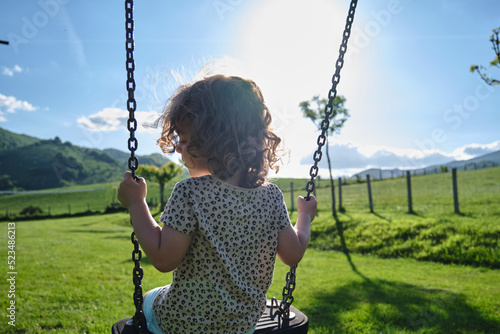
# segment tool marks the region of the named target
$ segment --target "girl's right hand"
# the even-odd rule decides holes
[[[310,218],[311,223],[314,219],[316,215],[317,207],[317,201],[315,197],[316,196],[310,195],[310,199],[308,200],[301,196],[298,197],[297,204],[297,210],[298,214],[307,214],[311,217]]]
[[[147,186],[145,180],[141,177],[136,181],[132,176],[131,172],[127,171],[124,174],[124,178],[120,185],[118,189],[118,193],[117,197],[121,204],[128,209],[134,204],[138,202],[142,202],[145,200],[147,193]]]

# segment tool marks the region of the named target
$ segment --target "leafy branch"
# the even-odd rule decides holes
[[[490,63],[490,67],[495,67],[500,68],[500,40],[499,36],[500,32],[500,26],[499,28],[493,29],[493,33],[490,37],[490,41],[492,44],[492,48],[495,53],[495,57]],[[488,76],[487,72],[487,68],[481,65],[471,65],[470,70],[472,72],[476,72],[480,75],[481,79],[485,81],[489,85],[494,86],[500,84],[500,80],[495,79]]]

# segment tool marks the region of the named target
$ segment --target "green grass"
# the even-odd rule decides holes
[[[500,224],[500,167],[458,173],[458,184],[461,215],[454,214],[451,187],[451,173],[412,177],[414,214],[407,214],[406,179],[402,178],[373,182],[374,213],[369,212],[365,183],[351,183],[343,187],[344,213],[339,214],[339,226],[331,216],[330,188],[325,187],[327,181],[323,179],[317,190],[319,213],[313,224],[310,248],[298,269],[294,304],[310,317],[310,333],[500,333]],[[0,303],[3,313],[1,328],[6,333],[109,333],[110,326],[116,321],[134,313],[130,232],[128,214],[118,213],[106,215],[16,222],[16,328],[9,326],[5,315],[8,304],[6,278],[0,281],[2,296]],[[0,197],[0,213],[10,207],[19,211],[30,204],[42,207],[50,205],[52,215],[56,214],[56,203],[64,215],[69,200],[73,210],[80,206],[85,211],[89,206],[112,202],[117,184],[105,184],[103,190],[90,192],[36,195],[13,195]],[[144,258],[143,291],[171,282],[171,274],[161,274]],[[283,189],[287,206],[291,207],[289,184],[294,181],[295,197],[304,194],[306,180],[279,179],[275,181]],[[287,267],[277,262],[275,280],[267,296],[281,297]],[[3,271],[7,276],[7,221],[0,224]],[[148,198],[158,197],[158,188],[150,184]],[[348,256],[343,254],[342,239],[349,251]]]
[[[499,220],[500,215],[500,167],[479,169],[457,173],[460,211],[464,216],[484,217]],[[436,174],[415,176],[411,177],[413,205],[413,209],[416,215],[422,217],[436,217],[454,214],[451,173]],[[406,177],[382,180],[372,180],[371,184],[374,212],[390,218],[391,214],[408,213]],[[350,183],[342,186],[342,203],[347,212],[369,212],[367,185],[365,181],[361,183]],[[317,188],[317,196],[320,209],[331,211],[331,200],[329,184],[328,180],[321,180],[320,187]],[[307,179],[294,181],[295,195],[305,195],[305,186]],[[287,205],[291,207],[289,188],[289,182],[283,182],[282,187]],[[335,181],[335,194],[338,202],[338,182]]]
[[[372,187],[374,202],[374,212],[370,214],[367,197],[366,184],[352,184],[343,187],[345,213],[339,213],[339,224],[335,224],[331,215],[330,188],[320,188],[317,192],[320,212],[325,213],[314,221],[311,247],[324,250],[342,250],[342,236],[349,251],[366,254],[374,254],[383,257],[404,257],[448,263],[457,263],[496,268],[500,268],[500,180],[500,167],[464,172],[458,174],[459,190],[460,214],[454,214],[451,179],[450,173],[412,177],[412,187],[414,214],[408,214],[406,187],[406,179],[402,178],[373,182]],[[290,208],[290,196],[285,191],[285,199]]]
[[[424,262],[409,259],[382,259],[377,257],[352,254],[349,259],[340,252],[309,249],[297,270],[297,282],[294,305],[310,317],[310,333],[500,333],[500,270]],[[16,222],[16,328],[7,325],[8,318],[2,317],[1,329],[5,333],[110,333],[110,327],[115,321],[132,315],[134,311],[132,300],[133,286],[131,276],[132,271],[130,234],[131,230],[126,213],[99,216],[23,222]],[[143,282],[144,291],[170,282],[171,274],[158,273],[145,258],[143,264],[145,275]],[[274,282],[267,296],[281,297],[287,267],[277,262]],[[8,271],[5,260],[7,253],[7,223],[0,223],[1,245],[4,273]],[[8,304],[6,279],[2,279],[0,285],[3,294],[0,305],[4,313]],[[323,219],[323,213],[318,218]]]
[[[119,183],[115,183],[88,185],[54,189],[59,190],[98,188],[105,188],[97,191],[54,194],[20,194],[0,196],[0,218],[4,218],[8,210],[11,217],[16,215],[23,209],[30,205],[40,207],[47,214],[55,215],[66,214],[70,211],[72,214],[87,211],[103,211],[107,206],[116,201],[116,190]],[[459,200],[461,213],[465,216],[484,217],[488,219],[500,219],[500,167],[472,171],[458,172],[458,178]],[[412,185],[413,207],[416,215],[423,217],[433,217],[453,214],[453,205],[451,173],[412,176]],[[372,181],[372,192],[375,213],[389,218],[394,214],[404,214],[408,211],[406,183],[406,178],[393,179]],[[348,184],[342,187],[343,206],[348,212],[369,212],[366,183],[357,183],[353,180],[348,180]],[[305,195],[305,187],[308,179],[277,178],[272,180],[283,190],[288,207],[291,209],[290,183],[294,182],[294,202],[298,195]],[[331,203],[329,179],[316,180],[317,188],[317,194],[320,210],[331,210]],[[148,187],[148,200],[158,204],[159,194],[158,186],[150,183]],[[169,194],[174,182],[173,180],[167,188],[165,196]],[[338,188],[336,180],[336,194],[338,202]]]
[[[107,205],[116,202],[116,191],[117,185],[107,184],[95,184],[93,185],[79,186],[51,189],[52,192],[63,191],[59,193],[24,193],[9,195],[4,195],[0,197],[0,212],[4,217],[8,210],[11,217],[19,214],[20,211],[30,205],[41,208],[44,214],[58,215],[62,214],[75,213],[86,211],[90,208],[91,211],[103,211]],[[98,190],[88,191],[81,191],[95,188]],[[68,192],[68,191],[75,190],[75,192]],[[78,189],[82,192],[76,192]]]
[[[106,208],[114,203],[118,204],[116,197],[116,193],[119,183],[112,183],[98,184],[50,189],[51,193],[24,193],[8,195],[0,195],[0,219],[8,220],[6,217],[8,211],[10,219],[22,217],[19,213],[25,208],[31,205],[35,207],[39,207],[43,212],[40,216],[52,216],[83,213],[87,211],[100,212],[104,212]],[[159,189],[158,185],[152,183],[148,185],[148,200],[156,205],[159,201]],[[168,196],[174,183],[173,181],[166,187],[165,196]],[[93,189],[97,189],[92,191],[81,191],[88,189]]]

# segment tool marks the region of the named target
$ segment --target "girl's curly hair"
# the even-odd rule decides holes
[[[238,173],[242,175],[241,186],[253,188],[265,183],[269,169],[279,170],[278,162],[281,158],[280,139],[270,128],[272,118],[269,110],[266,105],[261,91],[257,85],[252,81],[233,76],[215,75],[188,85],[181,86],[167,104],[162,115],[158,121],[162,126],[162,136],[157,142],[163,152],[170,154],[175,151],[179,142],[179,128],[188,128],[190,135],[190,140],[186,148],[188,153],[195,157],[199,156],[207,158],[208,166],[210,173],[224,180]]]

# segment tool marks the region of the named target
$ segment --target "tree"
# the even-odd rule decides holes
[[[499,28],[493,29],[493,33],[490,37],[490,41],[492,44],[492,48],[495,53],[494,59],[490,63],[490,67],[495,67],[500,68],[500,40],[499,36],[500,32],[500,26]],[[486,72],[486,68],[481,65],[471,65],[470,70],[472,72],[477,72],[484,81],[489,85],[495,86],[500,84],[500,80],[494,79],[489,77]]]
[[[331,162],[329,151],[329,136],[335,133],[339,133],[344,124],[349,116],[348,110],[344,106],[346,98],[342,96],[336,96],[332,104],[332,113],[330,117],[330,122],[327,130],[325,134],[326,138],[326,153],[329,170],[332,200],[332,213],[335,218],[336,216],[334,180],[333,180]],[[303,116],[310,119],[317,127],[321,132],[325,109],[328,103],[328,99],[321,99],[319,95],[315,95],[310,101],[304,101],[300,102],[299,106],[303,113]],[[312,108],[311,104],[315,104]]]
[[[160,192],[160,200],[161,208],[163,208],[165,204],[164,197],[164,189],[166,184],[171,180],[182,173],[183,171],[182,167],[178,165],[173,162],[168,162],[159,168],[154,165],[139,165],[137,170],[137,174],[143,177],[148,181],[154,182],[159,184]]]

